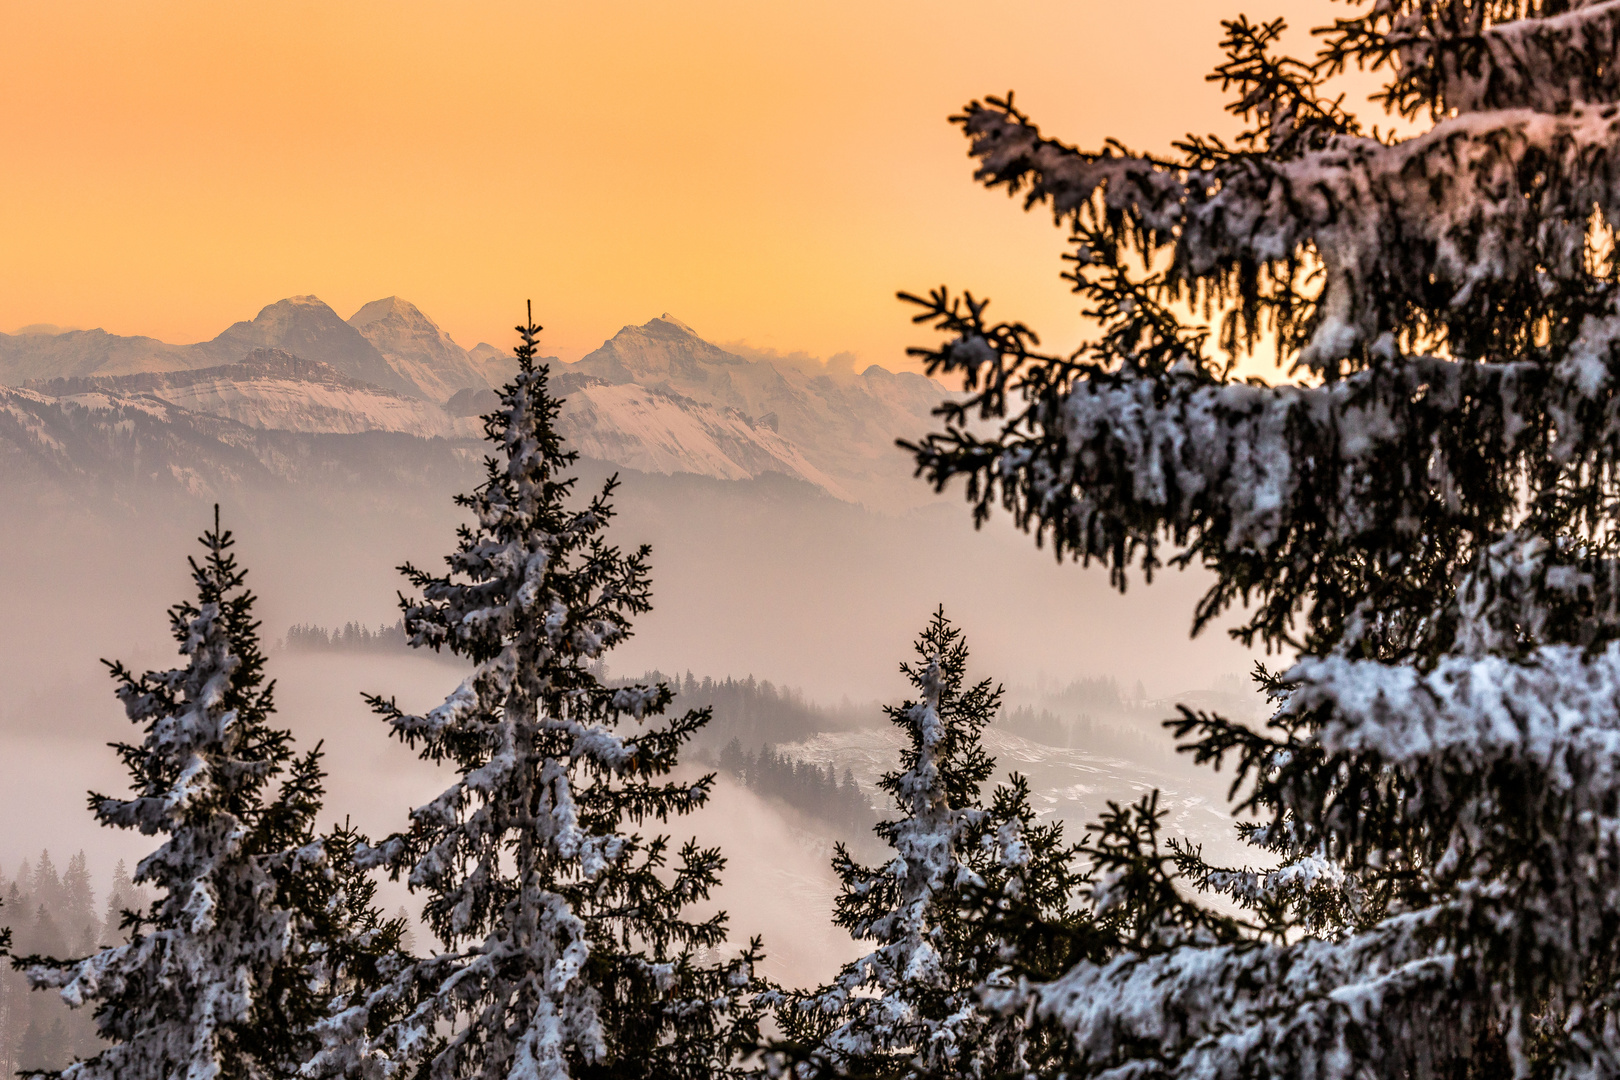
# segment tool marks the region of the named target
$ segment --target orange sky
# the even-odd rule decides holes
[[[463,344],[508,343],[524,298],[533,296],[549,350],[576,359],[623,325],[671,310],[708,338],[902,367],[904,346],[929,341],[892,297],[897,288],[970,287],[1067,347],[1079,340],[1074,301],[1057,279],[1060,233],[971,183],[962,138],[944,119],[971,97],[1012,88],[1048,131],[1093,146],[1109,133],[1154,148],[1191,129],[1226,130],[1219,93],[1201,80],[1218,56],[1219,18],[1246,7],[1199,0],[1056,0],[1042,3],[735,0],[369,2],[0,0],[0,331],[42,321],[180,341],[202,340],[287,294],[317,293],[346,317],[365,301],[394,293],[416,302]],[[1325,0],[1287,0],[1247,12],[1311,26],[1346,10]]]

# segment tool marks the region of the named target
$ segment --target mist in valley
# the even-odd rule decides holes
[[[1160,724],[1177,698],[1239,686],[1226,711],[1245,708],[1239,674],[1252,658],[1217,630],[1189,640],[1190,613],[1203,579],[1171,572],[1120,596],[1098,570],[1058,563],[1000,518],[975,531],[967,507],[950,498],[892,515],[833,499],[803,483],[772,475],[746,482],[622,471],[613,541],[653,546],[654,609],[607,658],[609,677],[754,678],[798,695],[826,730],[746,731],[744,743],[771,742],[785,755],[854,776],[874,808],[883,804],[874,782],[898,760],[899,737],[880,712],[909,689],[896,668],[936,604],[964,629],[973,651],[972,677],[995,677],[1008,687],[1005,717],[986,737],[1002,768],[1030,775],[1040,809],[1068,821],[1076,837],[1109,799],[1134,799],[1157,786],[1175,811],[1171,824],[1216,849],[1229,843],[1223,780],[1178,758]],[[120,857],[132,866],[152,845],[138,834],[96,828],[86,808],[86,789],[119,794],[128,783],[107,742],[134,736],[99,660],[114,657],[140,669],[171,666],[176,654],[165,611],[190,591],[186,562],[213,513],[208,499],[165,494],[44,498],[36,487],[6,491],[0,583],[10,613],[0,630],[0,814],[7,823],[0,846],[0,873],[48,848],[60,862],[81,848],[99,881]],[[457,482],[470,489],[479,473],[469,465],[459,481],[251,492],[221,499],[221,522],[234,533],[258,603],[281,720],[305,747],[323,743],[329,775],[326,820],[348,819],[375,838],[404,827],[406,811],[442,791],[449,775],[394,740],[361,699],[363,691],[393,695],[412,711],[436,706],[463,676],[453,659],[395,649],[308,651],[283,644],[293,625],[389,627],[397,618],[398,564],[439,565],[463,513],[451,501]],[[829,921],[836,882],[828,863],[835,839],[877,856],[871,836],[837,836],[838,828],[723,774],[711,805],[669,829],[722,845],[730,861],[718,903],[731,913],[733,938],[765,934],[770,976],[794,985],[827,977],[859,949]],[[1095,708],[1063,697],[1064,688],[1086,678],[1116,687],[1130,701]],[[714,768],[725,730],[695,748],[692,769]],[[582,498],[614,468],[586,460],[578,468]],[[386,884],[385,907],[416,909],[403,886]],[[1029,729],[1041,713],[1062,732]]]
[[[1058,562],[1000,515],[978,528],[959,491],[931,493],[894,442],[930,431],[946,388],[917,374],[717,346],[669,313],[623,329],[575,364],[550,363],[558,435],[576,452],[576,508],[617,476],[608,541],[625,550],[651,546],[652,606],[595,670],[608,684],[658,680],[675,689],[674,709],[712,708],[712,719],[682,750],[678,779],[715,775],[712,798],[694,813],[641,829],[720,848],[728,861],[719,886],[695,914],[729,913],[724,956],[763,936],[761,975],[789,988],[821,985],[870,946],[834,924],[836,845],[867,866],[887,866],[895,854],[872,829],[892,808],[879,780],[899,769],[906,738],[883,712],[916,692],[898,668],[936,609],[962,629],[973,652],[967,678],[997,680],[1006,690],[983,744],[998,763],[993,783],[1022,773],[1034,812],[1077,842],[1112,803],[1157,796],[1167,829],[1227,863],[1248,862],[1226,810],[1226,780],[1178,755],[1162,725],[1181,703],[1248,720],[1260,707],[1246,674],[1255,658],[1215,625],[1195,640],[1187,633],[1207,576],[1171,571],[1119,593],[1100,569]],[[320,745],[327,774],[321,828],[345,822],[377,841],[408,828],[410,810],[435,800],[456,777],[396,740],[362,695],[379,694],[420,715],[445,701],[470,669],[455,657],[406,648],[400,622],[401,563],[438,570],[468,515],[454,498],[480,485],[490,444],[476,439],[514,362],[491,345],[464,350],[414,305],[395,296],[367,304],[346,320],[313,295],[275,302],[206,343],[178,346],[90,331],[0,335],[0,590],[11,616],[0,624],[0,921],[13,929],[17,948],[59,954],[118,938],[117,907],[134,886],[120,877],[156,846],[156,837],[95,826],[86,791],[122,797],[129,781],[110,742],[143,737],[125,718],[101,660],[117,658],[136,671],[170,669],[178,659],[166,611],[195,591],[187,565],[217,506],[253,592],[281,724],[304,750]],[[98,1048],[88,1019],[29,993],[15,972],[0,979],[0,1068],[57,1063]],[[403,916],[418,950],[434,950],[418,893],[385,879],[376,892],[381,912]]]

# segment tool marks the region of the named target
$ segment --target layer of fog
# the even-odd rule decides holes
[[[974,673],[1026,685],[1104,674],[1164,699],[1246,669],[1253,658],[1217,631],[1188,640],[1190,614],[1204,581],[1174,572],[1120,597],[1101,570],[1057,563],[1000,519],[975,532],[966,507],[952,502],[902,517],[878,515],[819,496],[801,485],[769,480],[740,485],[692,478],[629,477],[620,497],[616,541],[654,544],[655,610],[638,623],[636,637],[609,656],[614,675],[635,675],[647,670],[758,677],[801,688],[815,701],[896,702],[908,688],[895,669],[934,606],[942,602],[974,645]],[[100,883],[117,857],[132,863],[152,847],[148,839],[94,827],[84,791],[123,792],[126,782],[106,742],[136,736],[114,700],[100,657],[117,657],[137,667],[169,667],[176,658],[165,611],[190,592],[185,561],[211,512],[204,501],[45,502],[0,494],[17,512],[0,521],[0,594],[8,605],[0,636],[0,869],[49,847],[60,861],[82,847]],[[237,532],[269,643],[294,623],[394,622],[400,561],[438,567],[461,515],[444,492],[374,493],[365,498],[306,493],[224,499],[223,521]],[[361,690],[396,694],[407,708],[429,708],[453,688],[460,675],[452,665],[409,656],[328,657],[272,652],[282,720],[306,746],[324,739],[332,793],[325,819],[347,817],[374,836],[404,827],[406,810],[440,791],[448,777],[392,740],[360,699]],[[854,948],[827,920],[836,883],[827,864],[829,840],[770,801],[724,782],[711,809],[670,831],[722,843],[731,859],[724,896],[736,933],[766,932],[774,975],[794,981],[824,976]],[[1174,790],[1182,814],[1204,834],[1219,823],[1224,780],[1160,761],[1130,774],[1061,754],[1040,765],[1052,777],[1044,806],[1080,826],[1103,798],[1135,798],[1150,785]],[[862,750],[834,747],[829,758],[843,768]],[[388,888],[385,903],[411,903],[398,886]],[[1076,779],[1089,770],[1104,778],[1093,790]],[[1013,745],[1007,767],[1026,767]]]

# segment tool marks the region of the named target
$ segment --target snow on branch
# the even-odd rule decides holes
[[[1428,1075],[1485,1049],[1451,1041],[1454,1031],[1493,1026],[1502,1033],[1511,1062],[1525,1068],[1542,1023],[1559,1023],[1557,1058],[1574,1076],[1597,1061],[1620,1061],[1620,1036],[1594,1006],[1539,1020],[1546,1002],[1615,1001],[1620,958],[1620,644],[1593,655],[1565,645],[1536,649],[1528,659],[1445,657],[1429,672],[1337,656],[1302,660],[1285,677],[1291,689],[1279,723],[1310,717],[1310,737],[1272,760],[1258,784],[1282,827],[1330,857],[1330,872],[1384,866],[1398,883],[1401,902],[1370,926],[1294,941],[1132,949],[1103,960],[1081,962],[1056,980],[988,991],[992,1005],[1011,1012],[1029,1008],[1066,1029],[1085,1075],[1191,1077],[1238,1075],[1353,1077],[1371,1059],[1400,1075]]]
[[[1245,589],[1277,597],[1281,605],[1261,610],[1250,631],[1283,641],[1295,604],[1323,573],[1358,573],[1366,591],[1351,597],[1317,596],[1318,616],[1343,623],[1389,599],[1402,576],[1437,558],[1446,562],[1427,594],[1431,616],[1450,604],[1452,577],[1474,554],[1443,538],[1464,535],[1489,546],[1514,526],[1524,478],[1546,469],[1584,484],[1593,454],[1620,450],[1620,318],[1593,316],[1559,364],[1470,362],[1404,356],[1324,385],[1271,387],[1216,381],[1186,362],[1161,371],[1048,361],[1034,401],[991,442],[954,423],[914,448],[920,468],[941,488],[955,475],[966,475],[983,514],[997,498],[1021,525],[1051,539],[1059,552],[1111,566],[1118,584],[1134,560],[1152,573],[1162,538],[1184,549],[1181,559],[1242,567]],[[1571,565],[1551,579],[1576,622],[1540,620],[1532,629],[1588,644],[1613,634],[1612,567],[1588,546],[1537,548],[1539,582],[1551,567]],[[1010,368],[1031,360],[1014,354],[1016,336],[991,331],[977,318],[954,320],[957,343],[941,354],[947,367],[972,343]],[[1237,593],[1212,593],[1199,613],[1200,623],[1218,613]],[[1368,549],[1399,552],[1382,563],[1368,563],[1355,554]],[[1431,635],[1454,631],[1460,614],[1429,625]],[[1602,512],[1595,503],[1585,510],[1595,524]]]
[[[1153,955],[1125,954],[1103,964],[1083,962],[1052,983],[989,993],[991,1003],[1007,1010],[1028,1008],[1069,1031],[1080,1075],[1167,1080],[1198,1080],[1226,1076],[1293,1076],[1345,1080],[1364,1075],[1359,1064],[1370,1059],[1390,1063],[1393,1075],[1430,1075],[1435,1066],[1461,1057],[1453,1043],[1457,1017],[1480,1009],[1477,997],[1458,991],[1452,957],[1430,950],[1436,918],[1426,912],[1391,920],[1373,933],[1339,944],[1312,939],[1292,946],[1254,945],[1187,947]]]
[[[1427,308],[1468,313],[1498,293],[1527,282],[1578,280],[1586,273],[1586,236],[1594,205],[1611,225],[1620,220],[1620,107],[1578,104],[1559,116],[1518,108],[1457,116],[1414,138],[1390,145],[1368,137],[1335,135],[1324,146],[1286,159],[1236,152],[1202,169],[1134,154],[1112,145],[1100,153],[1083,153],[1048,138],[1008,101],[973,102],[959,118],[979,164],[975,176],[987,185],[1024,193],[1026,206],[1049,202],[1057,219],[1105,221],[1118,216],[1134,230],[1144,251],[1174,246],[1173,280],[1223,289],[1257,265],[1319,258],[1324,272],[1312,331],[1298,363],[1331,372],[1348,358],[1388,356],[1395,351],[1394,335],[1412,327],[1410,303],[1419,297]]]
[[[1339,21],[1329,55],[1350,54],[1396,61],[1396,78],[1383,97],[1408,117],[1427,106],[1437,115],[1515,108],[1558,114],[1579,103],[1605,103],[1620,100],[1620,73],[1613,62],[1620,51],[1620,1],[1588,2],[1557,14],[1528,16],[1522,5],[1500,5],[1511,10],[1493,14],[1488,26],[1482,4],[1382,4],[1366,17]]]

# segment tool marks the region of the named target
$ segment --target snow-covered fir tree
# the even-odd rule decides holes
[[[1022,776],[996,787],[987,808],[982,793],[996,769],[984,748],[980,733],[999,711],[1003,691],[989,679],[967,683],[968,643],[940,608],[915,641],[915,659],[900,666],[918,696],[884,711],[907,737],[900,769],[884,775],[879,784],[892,798],[896,816],[874,827],[895,855],[877,868],[859,865],[840,843],[833,864],[842,884],[836,903],[836,923],[877,948],[843,968],[831,985],[788,999],[778,1012],[788,1041],[781,1057],[800,1075],[904,1076],[909,1075],[989,1076],[1020,1073],[1048,1056],[1049,1035],[1017,1017],[981,1009],[978,990],[986,983],[1005,984],[1011,943],[996,915],[1011,907],[1027,922],[1051,928],[1073,926],[1071,904],[1080,881],[1060,823],[1037,824]]]
[[[608,687],[596,675],[604,652],[629,636],[631,619],[649,609],[648,548],[625,554],[605,540],[616,479],[583,507],[570,508],[572,454],[554,429],[561,402],[548,391],[548,369],[533,362],[539,326],[520,326],[519,375],[501,391],[501,408],[484,418],[486,434],[501,452],[487,461],[487,482],[457,501],[473,513],[443,576],[402,567],[421,599],[403,601],[405,630],[413,646],[448,650],[471,661],[474,670],[440,707],[417,717],[385,699],[371,699],[397,735],[431,761],[453,763],[460,776],[440,797],[411,812],[412,828],[360,853],[427,895],[423,916],[446,950],[420,960],[333,1018],[327,1051],[309,1073],[534,1080],[595,1077],[705,1078],[730,1075],[759,1039],[758,942],[724,957],[724,915],[699,918],[688,912],[719,883],[721,852],[689,842],[672,852],[667,836],[641,836],[636,827],[691,812],[706,801],[713,778],[672,779],[680,748],[709,717],[706,710],[659,721],[672,696],[667,685]]]
[[[202,537],[205,557],[189,560],[197,598],[170,609],[171,626],[187,666],[137,675],[120,663],[109,664],[129,719],[143,728],[142,742],[116,746],[132,780],[131,798],[91,795],[91,809],[102,824],[167,839],[138,865],[132,881],[159,892],[148,910],[123,913],[129,941],[74,961],[36,955],[17,960],[37,988],[56,988],[72,1007],[93,1006],[98,1033],[112,1045],[58,1074],[76,1080],[210,1080],[292,1076],[315,1049],[311,1027],[325,1004],[311,978],[334,945],[364,951],[351,937],[322,843],[313,830],[322,795],[320,751],[296,755],[289,732],[271,725],[274,684],[266,681],[253,602],[216,510],[215,526]]]
[[[1555,0],[1379,0],[1334,20],[1309,63],[1279,54],[1280,23],[1228,22],[1220,80],[1247,130],[1234,142],[1192,137],[1166,154],[1078,150],[1047,137],[1007,98],[975,102],[959,117],[983,182],[1045,205],[1073,232],[1070,277],[1100,329],[1072,356],[1047,355],[1024,324],[992,321],[982,301],[941,291],[918,301],[948,340],[924,354],[933,372],[962,374],[969,397],[915,453],[937,484],[962,475],[980,517],[999,505],[1063,554],[1106,565],[1122,588],[1133,567],[1204,566],[1215,582],[1194,615],[1199,628],[1247,601],[1238,636],[1298,654],[1275,682],[1279,710],[1263,734],[1210,716],[1188,715],[1177,725],[1202,760],[1237,764],[1239,807],[1259,812],[1256,867],[1218,868],[1138,850],[1097,882],[1104,900],[1159,912],[1163,929],[1000,999],[1063,1023],[1073,1039],[1069,1073],[1172,1077],[1605,1076],[1620,1073],[1620,566],[1614,517],[1620,470],[1620,288],[1613,239],[1620,212],[1620,3]],[[1353,65],[1386,71],[1382,102],[1417,129],[1410,137],[1369,132],[1332,91],[1331,77]],[[1246,904],[1248,929],[1200,927],[1197,912],[1143,899],[1203,884]],[[1269,337],[1296,377],[1276,387],[1234,376],[1235,357]],[[1215,339],[1188,311],[1220,315]]]

